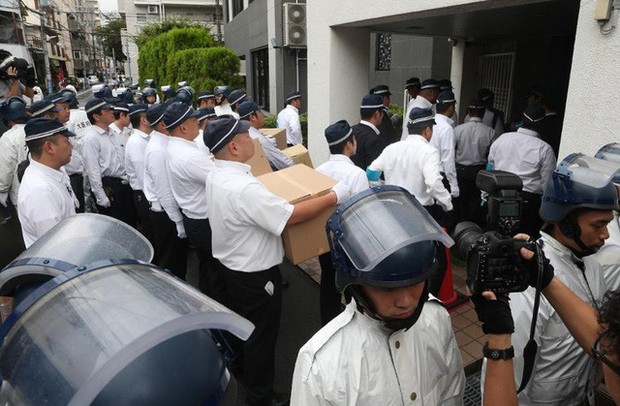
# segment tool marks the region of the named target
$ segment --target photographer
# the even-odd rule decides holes
[[[28,62],[23,59],[14,57],[6,50],[0,49],[0,103],[4,102],[5,100],[15,96],[20,97],[23,95],[32,99],[34,95],[33,87],[37,84],[34,75],[34,70],[28,66]]]
[[[607,225],[613,218],[612,211],[619,209],[616,189],[612,181],[616,167],[599,160],[574,154],[566,158],[555,170],[551,179],[545,186],[540,213],[541,218],[545,221],[539,242],[545,255],[555,270],[557,279],[562,282],[583,301],[591,306],[596,306],[606,290],[598,262],[588,257],[597,251],[608,237]],[[537,315],[536,336],[538,347],[529,383],[519,395],[519,403],[524,405],[540,403],[562,405],[581,405],[593,396],[594,362],[580,347],[549,301],[541,300]],[[514,374],[519,378],[523,375],[524,365],[523,350],[528,340],[535,301],[535,290],[531,288],[523,292],[512,295],[510,306],[515,322],[515,332],[512,338],[514,345]],[[603,171],[593,171],[593,167]]]

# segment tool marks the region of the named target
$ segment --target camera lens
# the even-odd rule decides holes
[[[452,235],[453,240],[455,241],[455,252],[456,256],[462,259],[466,259],[469,251],[478,238],[483,234],[483,230],[476,224],[472,222],[466,221],[457,224]]]

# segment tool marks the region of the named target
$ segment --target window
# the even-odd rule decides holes
[[[244,1],[242,0],[232,0],[232,14],[233,18],[240,13],[243,9]]]
[[[391,34],[384,33],[380,33],[377,35],[376,46],[376,71],[389,71],[391,67]]]
[[[146,22],[147,20],[147,14],[145,13],[137,13],[136,18],[137,18],[137,22]]]
[[[80,60],[82,59],[82,55],[81,51],[77,50],[74,50],[73,53],[73,59],[76,60]]]
[[[254,96],[254,100],[259,104],[268,108],[269,104],[269,70],[268,49],[266,48],[252,52],[251,56],[252,58],[252,80]]]

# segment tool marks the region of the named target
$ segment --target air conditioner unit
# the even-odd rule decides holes
[[[159,14],[158,7],[158,5],[148,5],[147,12],[149,14]]]
[[[292,3],[285,3],[283,6],[283,44],[285,47],[300,48],[305,48],[307,45],[306,11],[306,4]]]

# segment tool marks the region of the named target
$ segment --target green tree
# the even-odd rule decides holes
[[[122,62],[127,59],[123,51],[121,36],[121,29],[126,28],[126,24],[125,20],[120,18],[109,21],[105,26],[98,27],[95,31],[95,33],[99,38],[104,50],[104,54],[109,57],[115,57],[116,61]]]
[[[189,85],[196,89],[212,89],[217,85],[226,84],[232,87],[238,86],[243,82],[238,74],[240,66],[240,61],[236,54],[228,48],[224,47],[210,47],[212,48],[188,49],[178,51],[168,57],[167,70],[169,74],[167,83],[176,83],[182,80],[188,81]]]
[[[154,79],[159,84],[168,84],[173,83],[173,79],[178,76],[175,72],[169,71],[168,66],[168,61],[176,52],[188,49],[196,49],[209,48],[214,45],[214,41],[210,33],[204,27],[191,27],[189,28],[176,28],[152,38],[141,47],[138,61],[139,65],[139,73],[141,80],[149,78]],[[190,80],[197,74],[194,74],[182,80]]]
[[[139,48],[141,48],[148,42],[156,37],[173,29],[178,28],[204,28],[204,26],[186,19],[176,18],[171,18],[165,20],[162,22],[148,24],[143,27],[139,35],[134,38],[134,41]]]

